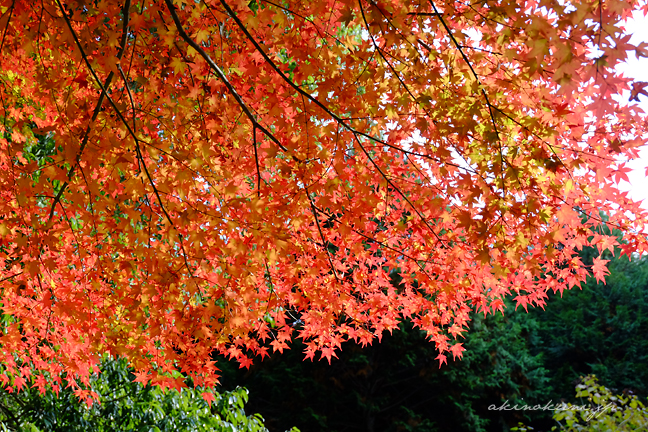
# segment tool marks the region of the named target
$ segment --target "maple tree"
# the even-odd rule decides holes
[[[645,141],[646,121],[636,103],[644,88],[614,69],[631,52],[647,57],[646,43],[633,44],[621,25],[637,9],[648,10],[645,2],[624,0],[570,2],[549,0],[462,2],[426,0],[274,0],[138,1],[1,0],[1,82],[0,214],[3,332],[0,338],[3,385],[15,386],[86,382],[101,353],[125,356],[137,371],[137,380],[172,387],[184,385],[173,371],[181,371],[201,387],[217,383],[217,368],[211,356],[216,350],[249,365],[253,356],[284,349],[296,335],[306,341],[306,357],[331,357],[344,339],[368,343],[407,317],[429,334],[443,363],[449,353],[460,358],[463,346],[455,340],[468,327],[468,311],[496,312],[510,294],[521,307],[542,305],[549,289],[561,291],[580,284],[590,273],[600,280],[607,272],[602,257],[587,267],[576,254],[585,245],[628,253],[645,251],[645,212],[615,186],[630,170],[624,164]],[[623,245],[600,228],[605,224],[626,232]]]

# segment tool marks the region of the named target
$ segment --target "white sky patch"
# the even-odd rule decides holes
[[[629,196],[636,201],[643,200],[642,207],[648,209],[648,178],[646,175],[646,169],[648,166],[648,146],[644,146],[640,151],[640,158],[633,161],[628,164],[632,169],[628,176],[630,182],[621,181],[618,188],[623,191],[629,191]],[[628,61],[618,66],[618,70],[622,72],[627,76],[639,81],[643,81],[648,82],[648,58],[636,59],[634,52],[630,52]],[[641,12],[635,12],[633,19],[628,21],[625,26],[627,32],[633,35],[630,42],[636,44],[642,42],[648,42],[648,18],[644,16]],[[639,95],[640,105],[644,111],[648,113],[648,97]]]

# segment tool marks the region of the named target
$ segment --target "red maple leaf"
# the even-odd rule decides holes
[[[212,403],[215,399],[215,395],[213,393],[209,392],[202,392],[201,394],[202,398],[209,404],[210,408]]]
[[[609,274],[609,270],[606,265],[610,260],[605,260],[600,258],[594,258],[592,268],[592,272],[597,281],[605,283],[605,276]]]
[[[631,101],[635,101],[639,102],[639,95],[641,95],[648,96],[648,91],[646,90],[646,86],[648,86],[648,82],[633,82],[629,100]]]

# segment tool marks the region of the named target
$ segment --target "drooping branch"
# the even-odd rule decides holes
[[[125,127],[135,143],[136,154],[144,169],[145,174],[152,189],[155,195],[159,205],[170,225],[177,231],[175,224],[161,198],[160,193],[148,168],[142,153],[140,145],[140,139],[136,136],[135,132],[130,126],[123,114],[119,108],[108,93],[106,88],[102,84],[90,62],[84,49],[79,40],[78,36],[71,23],[60,1],[56,0],[61,12],[86,65],[102,92],[102,96],[106,98]],[[202,291],[194,278],[193,272],[187,260],[188,256],[185,249],[183,237],[178,233],[179,242],[185,265],[200,294],[202,295]],[[130,0],[127,3],[130,8]],[[123,49],[121,53],[123,56]]]
[[[50,207],[48,222],[52,219],[56,206],[60,201],[72,178],[77,167],[79,166],[82,155],[88,143],[92,127],[101,111],[105,99],[115,74],[111,70],[102,86],[94,71],[93,75],[99,84],[101,90],[99,98],[96,104],[88,126],[87,126],[78,152],[75,158],[75,162],[69,169],[67,175],[68,180],[62,184]],[[127,41],[131,0],[126,0],[122,10],[122,34],[119,51],[116,56],[117,60],[120,61],[125,51]],[[81,50],[82,56],[89,67],[89,63],[85,53],[82,49],[79,41],[72,27],[66,12],[60,0],[56,0],[59,8],[70,30],[73,33],[76,44]]]
[[[16,0],[13,0],[8,12],[7,21],[6,25],[3,31],[3,34],[2,39],[0,43],[0,54],[2,51],[4,46],[5,40],[9,27],[13,13],[15,6]]]
[[[260,130],[273,142],[284,151],[288,152],[287,148],[277,140],[275,136],[257,120],[255,115],[245,102],[238,92],[218,65],[213,60],[206,51],[187,34],[175,10],[172,0],[165,0],[169,12],[180,35],[185,42],[198,52],[225,85],[230,93],[235,99],[237,103],[255,128]]]
[[[434,230],[418,208],[416,208],[407,195],[397,186],[393,182],[384,172],[371,156],[362,143],[359,138],[361,136],[380,143],[384,143],[384,141],[357,130],[352,127],[340,117],[332,111],[316,98],[293,82],[274,62],[250,33],[242,22],[235,13],[224,0],[219,0],[229,15],[245,35],[247,39],[251,42],[267,63],[286,83],[300,94],[314,103],[322,109],[339,124],[352,133],[355,141],[373,166],[388,183],[389,185],[393,187],[410,206],[419,217],[423,223],[435,237],[439,243],[446,247],[445,243]],[[164,0],[168,3],[172,0]]]

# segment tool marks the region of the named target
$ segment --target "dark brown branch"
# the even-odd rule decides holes
[[[378,138],[356,130],[349,125],[345,123],[343,119],[333,112],[316,98],[296,84],[281,71],[250,33],[235,13],[224,0],[220,0],[221,3],[226,10],[229,16],[235,21],[237,25],[265,60],[271,67],[288,85],[322,109],[337,122],[341,124],[345,128],[353,133],[384,144],[384,142]],[[168,2],[171,0],[164,0]]]
[[[224,0],[219,0],[228,13],[248,39],[271,67],[284,81],[299,93],[314,103],[322,109],[338,123],[354,134],[354,138],[371,163],[388,183],[391,186],[396,190],[411,207],[441,244],[445,246],[444,242],[434,231],[425,218],[409,199],[385,174],[369,154],[357,136],[362,136],[385,145],[385,142],[355,129],[346,123],[344,120],[334,113],[321,102],[298,86],[281,71],[250,33],[234,12]],[[164,0],[168,3],[172,0]]]
[[[221,69],[211,58],[207,52],[186,33],[175,10],[172,0],[164,0],[180,36],[185,42],[198,52],[218,76],[220,80],[224,83],[230,93],[235,99],[245,114],[254,126],[259,129],[284,151],[288,153],[288,149],[279,142],[274,135],[259,123],[255,116]]]
[[[253,125],[253,143],[255,160],[257,175],[257,197],[260,198],[260,197],[261,175],[260,170],[258,154],[257,146],[256,131],[256,125]]]
[[[56,206],[60,201],[64,192],[68,186],[73,174],[80,162],[83,151],[87,145],[92,127],[97,118],[107,94],[108,89],[114,76],[114,72],[111,71],[102,86],[97,76],[93,73],[94,77],[101,88],[100,96],[92,115],[90,122],[87,127],[78,152],[75,158],[75,162],[70,168],[67,175],[68,181],[64,182],[56,196],[51,206],[49,214],[48,221],[52,219],[54,212]],[[129,15],[131,0],[126,0],[122,10],[123,17],[122,34],[122,38],[120,44],[120,49],[116,57],[118,62],[124,54],[127,40]],[[59,8],[70,30],[73,34],[77,46],[81,48],[80,43],[73,29],[61,2],[57,0]],[[88,67],[90,66],[84,52],[82,51],[83,57]]]
[[[407,13],[407,15],[412,16],[443,16],[443,13],[439,14],[440,13],[419,12],[409,12],[411,13]]]
[[[0,53],[1,53],[4,46],[5,39],[7,34],[10,23],[14,9],[16,0],[14,0],[11,5],[7,19],[7,23],[3,32],[2,41],[0,44]]]
[[[342,282],[333,264],[330,253],[327,246],[327,242],[324,237],[320,224],[316,209],[309,192],[307,188],[305,192],[310,204],[311,210],[314,217],[322,243],[322,247],[326,252],[330,267],[337,281],[340,283]]]
[[[0,282],[3,282],[14,277],[21,275],[24,272],[21,272],[14,274],[6,277],[2,279],[0,279]]]
[[[351,226],[346,225],[349,229],[367,240],[375,243],[399,255],[401,255],[415,263],[431,282],[435,282],[432,278],[427,272],[420,262],[428,263],[431,261],[425,260],[418,260],[406,253],[405,251],[394,248],[384,243],[357,230]],[[331,222],[336,222],[341,225],[343,224],[339,219],[319,208],[316,207],[314,208],[327,217]]]
[[[159,192],[144,160],[139,143],[141,142],[115,103],[108,94],[106,88],[102,85],[83,48],[60,1],[56,0],[75,42],[86,65],[96,82],[100,87],[102,91],[102,96],[106,98],[115,111],[117,115],[126,128],[129,134],[133,139],[135,143],[136,154],[142,165],[150,185],[165,216],[171,226],[178,231],[173,221],[166,209],[162,200]],[[203,296],[202,291],[196,281],[190,266],[187,260],[187,254],[184,247],[184,240],[178,232],[180,247],[184,260],[184,264],[187,269],[199,292]],[[126,2],[130,7],[130,0]],[[123,50],[119,53],[123,55]]]
[[[369,153],[366,149],[362,144],[357,135],[354,135],[355,140],[363,152],[374,167],[381,175],[392,188],[399,193],[404,200],[408,203],[413,210],[419,217],[423,223],[434,236],[443,246],[444,247],[448,247],[445,243],[434,230],[430,225],[424,216],[419,210],[401,190],[394,184],[373,159]]]

